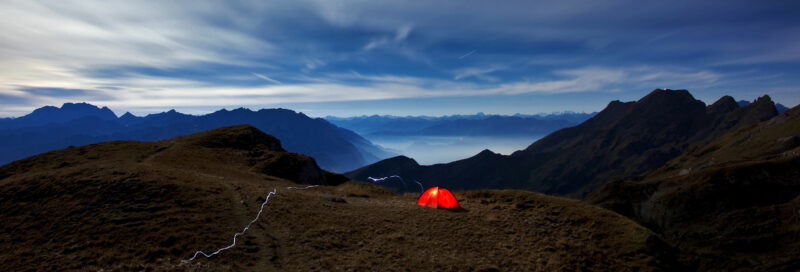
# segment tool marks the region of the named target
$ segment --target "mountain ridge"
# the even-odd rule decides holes
[[[711,137],[736,127],[731,125],[719,126],[725,118],[745,125],[770,117],[776,109],[764,112],[763,107],[756,105],[739,108],[731,108],[729,99],[723,99],[719,104],[708,106],[696,99],[686,90],[663,90],[657,89],[635,102],[611,101],[605,109],[577,126],[561,129],[508,156],[477,156],[449,163],[402,169],[407,178],[439,183],[455,190],[505,188],[526,189],[551,194],[582,197],[609,180],[619,179],[638,175],[659,167],[691,146],[707,140]],[[389,175],[397,173],[381,173],[380,169],[392,168],[385,162],[378,162],[374,168],[369,166],[346,173],[350,178],[363,179],[370,175]],[[761,104],[773,103],[766,97]]]
[[[113,120],[118,118],[109,108],[105,107],[101,108],[87,103],[65,103],[60,107],[50,106],[46,106],[39,108],[28,114],[17,118],[6,118],[2,124],[2,129],[12,129],[24,127],[37,126],[53,123],[64,123],[68,121],[85,117],[96,117],[102,120]]]
[[[800,228],[796,223],[800,216],[797,212],[800,207],[800,145],[800,107],[795,107],[775,117],[755,124],[740,126],[710,141],[693,147],[664,165],[638,178],[610,182],[588,196],[587,201],[626,216],[662,234],[666,240],[685,250],[697,252],[701,256],[700,267],[714,267],[728,271],[740,267],[761,267],[758,269],[790,271],[800,268],[800,262],[795,258],[800,252],[800,244],[796,238],[800,236]],[[761,98],[761,103],[767,104],[767,98]]]
[[[4,120],[4,129],[0,129],[0,164],[43,152],[73,145],[81,145],[112,140],[158,140],[226,126],[242,124],[251,124],[282,139],[287,149],[315,157],[324,168],[336,171],[350,170],[392,155],[351,131],[336,126],[324,120],[311,118],[303,114],[285,109],[263,109],[256,111],[240,108],[229,111],[224,109],[205,115],[189,115],[172,110],[140,117],[127,113],[118,118],[107,107],[101,108],[85,103],[75,104],[67,103],[66,110],[49,106],[23,117]],[[41,121],[54,115],[61,116],[50,121]],[[82,114],[71,114],[76,109],[76,104]]]

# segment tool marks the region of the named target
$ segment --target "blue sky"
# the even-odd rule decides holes
[[[656,88],[685,88],[708,104],[726,94],[748,101],[766,93],[787,106],[800,104],[800,4],[794,1],[334,1],[2,1],[0,9],[0,116],[19,116],[41,106],[83,101],[109,107],[119,114],[130,111],[138,115],[172,109],[197,114],[224,108],[291,108],[313,116],[379,114],[412,115],[443,115],[481,112],[503,114],[601,110],[610,100],[636,100]]]

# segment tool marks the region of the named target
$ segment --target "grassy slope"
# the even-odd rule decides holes
[[[762,270],[793,270],[800,269],[800,228],[800,152],[800,108],[796,107],[775,118],[750,126],[740,128],[706,144],[691,149],[685,154],[670,161],[663,167],[650,173],[641,181],[635,182],[625,181],[611,183],[592,194],[587,200],[625,215],[661,233],[666,240],[684,251],[696,255],[694,260],[699,268],[732,269],[746,267]]]
[[[132,270],[317,270],[440,270],[459,271],[482,270],[571,270],[584,269],[625,271],[640,268],[647,270],[673,267],[672,251],[649,230],[620,215],[576,201],[519,191],[491,191],[457,192],[456,196],[467,211],[458,213],[415,206],[415,195],[395,196],[369,184],[349,182],[338,186],[324,186],[306,190],[286,190],[295,183],[260,172],[270,155],[299,156],[298,161],[308,161],[301,156],[266,150],[269,144],[252,147],[249,141],[219,144],[216,140],[230,138],[229,131],[218,134],[207,134],[200,138],[187,137],[153,143],[115,142],[58,150],[0,167],[0,253],[0,266],[10,270],[90,270],[109,269]],[[181,263],[196,250],[212,251],[230,243],[232,236],[253,218],[266,194],[276,188],[279,192],[271,200],[262,216],[236,247],[213,258]]]

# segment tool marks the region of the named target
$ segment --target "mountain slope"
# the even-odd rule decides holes
[[[655,90],[637,102],[625,102],[613,101],[601,112],[579,125],[559,130],[535,142],[525,149],[506,156],[483,152],[471,158],[450,163],[406,168],[400,173],[385,173],[381,169],[392,168],[389,161],[384,161],[347,173],[349,177],[363,181],[369,176],[384,176],[399,174],[405,178],[434,183],[456,189],[515,188],[532,190],[545,193],[581,197],[608,181],[638,175],[659,167],[691,146],[705,141],[726,131],[767,119],[776,114],[774,107],[763,107],[773,103],[767,95],[752,105],[739,108],[731,97],[725,97],[708,107],[700,101],[696,100],[685,90]]]
[[[421,207],[415,205],[416,195],[395,196],[376,186],[356,182],[298,190],[286,189],[298,186],[293,181],[310,184],[337,184],[343,181],[340,176],[319,170],[311,157],[284,152],[278,140],[250,126],[235,126],[157,142],[109,142],[59,150],[25,159],[0,167],[0,221],[0,267],[10,271],[39,270],[256,271],[273,270],[310,271],[353,270],[439,270],[450,271],[499,270],[599,270],[632,271],[680,268],[675,261],[674,251],[650,231],[617,214],[576,201],[527,192],[511,191],[480,191],[455,194],[466,212],[452,212]],[[234,233],[241,231],[257,214],[268,193],[274,191],[261,215],[244,235],[238,237],[236,246],[213,257],[183,262],[198,250],[210,252],[230,244]]]
[[[681,248],[701,255],[700,266],[712,266],[721,269],[732,269],[745,266],[766,270],[777,270],[788,271],[800,269],[800,261],[796,258],[800,251],[800,161],[800,109],[796,107],[776,117],[758,124],[739,128],[705,144],[693,148],[637,181],[621,181],[610,183],[590,195],[587,200],[598,205],[614,210],[662,233],[667,240]]]
[[[207,115],[197,116],[179,113],[173,110],[167,112],[140,117],[127,113],[118,119],[106,108],[101,109],[88,104],[64,104],[63,108],[47,107],[37,110],[26,116],[9,120],[11,126],[0,130],[0,164],[43,152],[73,145],[82,145],[112,140],[133,140],[148,141],[159,140],[232,125],[250,124],[280,139],[288,150],[315,157],[323,168],[335,171],[350,170],[392,155],[351,131],[337,127],[321,119],[312,119],[301,113],[282,109],[265,109],[253,111],[247,109],[221,110]]]

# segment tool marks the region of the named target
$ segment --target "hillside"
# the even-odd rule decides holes
[[[601,270],[630,271],[676,269],[675,252],[650,231],[617,214],[573,200],[520,191],[489,191],[455,192],[465,212],[453,212],[420,207],[415,204],[416,195],[395,196],[376,186],[355,182],[297,190],[286,188],[297,184],[339,184],[345,180],[340,176],[320,170],[312,158],[283,151],[278,140],[249,126],[236,126],[155,142],[110,142],[52,151],[0,167],[0,218],[4,223],[0,229],[0,266],[7,270],[136,270],[245,271],[288,270],[292,271],[391,270],[493,271],[502,270]],[[276,191],[261,216],[233,248],[208,259],[183,262],[198,250],[209,252],[230,244],[232,236],[254,218],[267,194]]]
[[[588,201],[621,213],[661,233],[672,244],[703,257],[698,265],[730,270],[739,267],[753,267],[759,270],[791,271],[800,269],[800,223],[800,139],[800,107],[795,107],[770,120],[732,131],[708,143],[693,148],[637,181],[619,181],[608,184],[588,197]]]
[[[579,125],[559,130],[535,142],[525,149],[506,156],[486,150],[470,158],[449,163],[425,166],[403,165],[391,165],[395,160],[386,160],[346,173],[350,177],[361,181],[370,176],[400,175],[406,178],[429,182],[437,182],[456,190],[477,189],[510,188],[531,190],[551,194],[581,197],[608,181],[639,175],[656,168],[682,153],[691,146],[707,141],[725,132],[771,118],[777,114],[773,103],[767,95],[750,105],[740,108],[732,97],[726,96],[709,106],[691,96],[687,90],[655,90],[638,101],[632,102],[613,101],[602,111]],[[387,168],[398,172],[385,172]]]
[[[50,106],[41,108],[23,117],[2,120],[0,131],[0,165],[29,156],[56,149],[114,140],[127,140],[148,141],[161,140],[231,125],[250,124],[282,140],[286,149],[311,156],[317,159],[321,167],[329,170],[342,172],[356,168],[392,155],[353,132],[333,125],[321,119],[312,119],[301,113],[283,109],[264,109],[257,111],[242,108],[230,111],[224,109],[207,115],[188,115],[172,111],[140,117],[127,113],[118,118],[107,108],[100,108],[86,103],[76,104],[67,103],[60,108]]]

